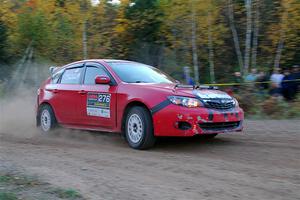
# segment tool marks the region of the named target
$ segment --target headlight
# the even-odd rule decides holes
[[[176,105],[178,105],[187,107],[191,108],[198,107],[202,107],[203,105],[201,101],[195,98],[184,97],[180,96],[170,96],[167,98],[171,101],[170,102]]]
[[[234,102],[234,106],[237,107],[239,107],[239,104],[236,98],[233,98]]]

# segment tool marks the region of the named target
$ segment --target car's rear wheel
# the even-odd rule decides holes
[[[40,109],[39,110],[39,121],[40,127],[42,131],[42,133],[48,133],[54,129],[56,127],[57,123],[53,110],[50,105],[42,105]]]
[[[153,128],[152,119],[149,112],[146,108],[138,106],[134,106],[136,107],[131,108],[128,113],[126,118],[125,127],[125,133],[126,139],[130,147],[134,148],[135,149],[145,149],[149,148],[153,146],[156,140],[153,133]]]

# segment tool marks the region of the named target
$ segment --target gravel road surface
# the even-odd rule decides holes
[[[272,199],[293,200],[300,199],[300,120],[282,121],[270,120],[268,121],[247,121],[245,131],[241,133],[235,133],[220,135],[212,140],[204,140],[198,137],[190,138],[173,138],[161,139],[153,149],[146,151],[139,151],[130,149],[120,136],[115,134],[72,131],[61,130],[62,133],[47,137],[32,134],[16,134],[0,133],[0,170],[23,170],[27,173],[35,175],[52,184],[61,187],[78,189],[87,199],[104,200],[116,199],[129,200],[151,199],[156,200],[172,199],[203,200],[216,200],[251,199],[255,200]]]

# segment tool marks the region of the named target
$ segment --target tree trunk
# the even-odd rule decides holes
[[[232,0],[228,0],[228,13],[230,28],[232,32],[233,38],[236,54],[237,56],[240,69],[241,74],[243,71],[243,65],[244,67],[243,61],[243,57],[240,49],[240,45],[237,31],[235,26],[234,19],[234,13]]]
[[[251,64],[252,68],[257,68],[257,54],[258,42],[259,32],[260,14],[260,0],[256,0],[255,5],[255,12],[254,25],[253,36],[252,57]]]
[[[279,68],[280,64],[280,61],[282,52],[284,45],[284,32],[285,31],[281,30],[281,34],[277,48],[276,53],[274,64],[274,69]]]
[[[283,14],[281,19],[281,23],[280,36],[276,52],[274,63],[274,69],[280,67],[280,63],[282,52],[284,47],[285,37],[286,31],[285,33],[286,27],[286,26],[288,15],[288,9],[290,6],[291,5],[287,2],[284,6],[283,4],[284,9]]]
[[[191,0],[192,12],[191,21],[192,27],[191,34],[192,52],[193,61],[194,69],[194,75],[195,83],[198,84],[199,84],[199,64],[197,50],[197,41],[196,24],[196,13],[194,0]]]
[[[212,29],[211,14],[211,10],[209,10],[208,15],[208,40],[209,56],[210,73],[210,81],[213,83],[215,83],[215,79],[214,64],[214,54],[212,38]]]
[[[84,20],[83,25],[82,39],[83,47],[83,59],[87,59],[88,55],[87,48],[87,20]]]
[[[244,66],[243,76],[247,74],[249,70],[250,58],[251,43],[252,25],[252,12],[251,14],[252,6],[252,0],[245,0],[245,5],[247,18],[246,27],[246,32],[245,49]]]

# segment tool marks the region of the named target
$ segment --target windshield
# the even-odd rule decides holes
[[[109,62],[110,65],[115,72],[120,78],[123,82],[130,83],[174,83],[175,81],[174,79],[157,69],[153,67],[139,63],[131,62]]]

